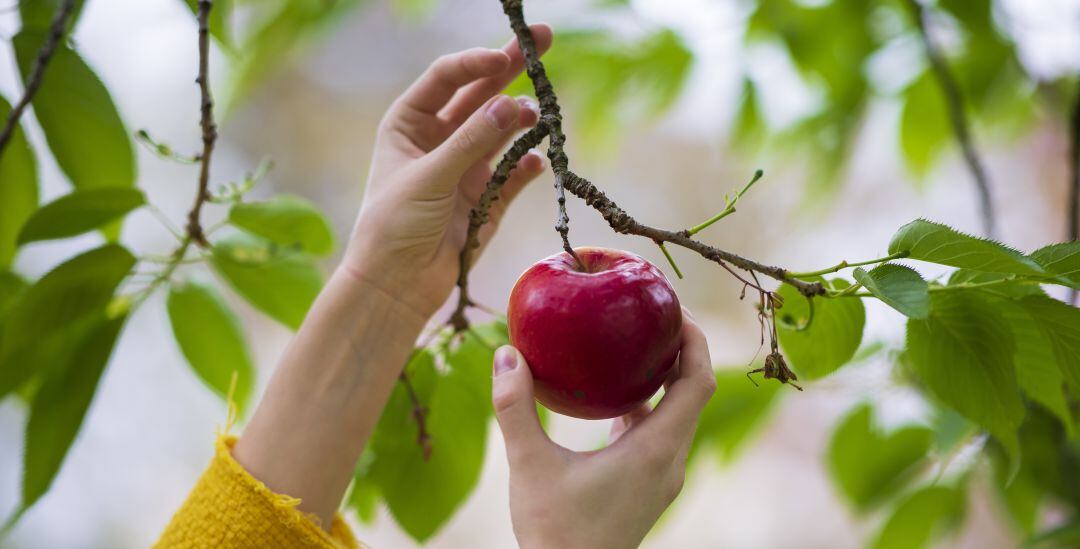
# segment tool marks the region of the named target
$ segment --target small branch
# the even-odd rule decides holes
[[[203,150],[200,156],[200,170],[198,188],[194,203],[188,215],[187,230],[188,237],[203,248],[209,245],[201,225],[200,218],[202,206],[211,197],[208,189],[211,157],[217,137],[217,129],[213,115],[213,103],[208,80],[209,66],[209,15],[213,4],[212,0],[198,0],[198,11],[197,16],[198,26],[199,73],[196,81],[200,88],[201,98],[201,117],[200,124],[202,131]]]
[[[157,141],[145,129],[141,129],[136,132],[136,140],[148,148],[147,149],[164,158],[175,161],[179,163],[193,165],[199,163],[201,158],[198,154],[190,156],[181,155],[176,152],[167,144]]]
[[[943,93],[955,137],[960,145],[966,162],[974,180],[978,197],[980,214],[985,236],[993,238],[995,234],[995,218],[989,180],[971,137],[962,94],[944,56],[930,35],[926,23],[927,12],[924,6],[917,0],[908,0],[908,5],[912,12],[928,60]]]
[[[449,321],[455,332],[460,332],[468,328],[468,322],[464,311],[473,304],[468,294],[468,275],[471,268],[472,253],[479,245],[479,229],[490,219],[490,209],[493,202],[499,199],[501,189],[508,179],[511,171],[528,151],[538,145],[548,133],[548,125],[539,123],[516,140],[497,165],[480,198],[478,204],[469,212],[469,224],[465,243],[459,255],[458,296],[458,304]]]
[[[208,81],[209,35],[209,14],[212,7],[212,0],[199,0],[197,18],[198,22],[199,72],[197,79],[201,92],[201,124],[203,139],[203,151],[200,157],[201,166],[197,193],[192,207],[187,216],[188,220],[181,242],[171,255],[160,273],[147,286],[132,297],[133,309],[140,305],[161,285],[169,282],[176,269],[182,264],[186,263],[186,256],[192,245],[209,246],[200,222],[201,209],[210,197],[208,190],[210,160],[217,135],[213,114],[213,103],[210,93]]]
[[[734,198],[727,202],[725,209],[716,215],[702,223],[687,230],[688,235],[693,235],[697,233],[736,211],[735,206],[738,201],[763,175],[763,170],[758,169],[755,173],[752,179],[736,194]]]
[[[566,189],[597,210],[615,232],[645,237],[656,242],[666,242],[692,250],[708,260],[713,261],[728,269],[733,274],[728,264],[740,269],[763,274],[780,282],[789,284],[808,297],[825,294],[825,289],[821,283],[800,280],[781,267],[769,266],[724,250],[705,244],[690,237],[686,231],[672,231],[651,227],[638,222],[591,183],[571,172],[567,172]],[[764,291],[750,282],[738,277],[746,284]]]
[[[23,95],[12,108],[5,121],[3,128],[0,132],[0,157],[12,138],[19,121],[42,84],[47,66],[64,36],[68,20],[74,10],[75,0],[64,0],[51,23],[49,33],[36,58],[35,62],[25,86]]]
[[[818,270],[805,272],[791,273],[791,277],[804,278],[834,273],[846,268],[882,263],[892,260],[906,257],[909,253],[906,251],[902,251],[884,257],[865,261],[853,262],[842,261],[836,265]]]
[[[426,461],[430,459],[433,450],[431,438],[426,425],[427,410],[419,400],[418,396],[405,370],[402,370],[399,379],[406,389],[413,408],[412,415],[418,427],[417,443],[421,447],[423,458]]]
[[[1069,138],[1070,148],[1071,188],[1069,193],[1067,209],[1068,213],[1067,217],[1068,225],[1067,233],[1069,241],[1075,241],[1080,240],[1080,84],[1074,100]],[[1077,289],[1070,289],[1068,296],[1068,303],[1072,304],[1076,302]]]
[[[931,285],[928,289],[930,293],[982,289],[1011,283],[1020,284],[1041,284],[1046,282],[1046,280],[1031,278],[1005,278],[983,282],[971,282],[961,283],[944,286]],[[829,295],[830,298],[854,297],[877,297],[869,292],[860,291],[858,292],[853,291],[851,292],[846,291],[860,286],[858,285],[853,285],[842,291]]]

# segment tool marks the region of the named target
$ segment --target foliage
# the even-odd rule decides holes
[[[72,42],[64,39],[31,106],[49,151],[34,151],[25,137],[25,117],[0,155],[0,397],[23,398],[29,403],[21,499],[15,518],[47,492],[73,443],[126,321],[159,289],[167,289],[166,308],[176,343],[195,376],[242,408],[249,402],[256,374],[242,326],[221,290],[226,286],[256,310],[295,330],[324,283],[318,262],[335,248],[331,226],[315,206],[298,197],[274,196],[254,202],[247,195],[258,176],[228,188],[207,203],[227,216],[223,234],[209,229],[206,248],[185,241],[174,256],[135,252],[119,243],[122,219],[141,207],[153,208],[138,188],[131,134],[109,91]],[[827,294],[808,299],[788,284],[780,287],[776,332],[791,367],[807,380],[823,379],[856,360],[867,321],[864,299],[878,299],[908,319],[903,349],[895,349],[897,378],[941,411],[942,421],[885,431],[876,425],[873,406],[861,403],[836,425],[825,461],[840,496],[862,514],[887,513],[882,529],[869,542],[878,547],[922,547],[954,527],[963,519],[967,471],[941,482],[927,482],[930,469],[944,470],[949,453],[989,434],[981,454],[995,463],[995,483],[1017,528],[1040,544],[1077,538],[1075,521],[1052,532],[1038,533],[1040,511],[1050,502],[1075,518],[1080,510],[1080,445],[1076,442],[1077,394],[1080,389],[1080,310],[1049,296],[1045,288],[1080,288],[1080,242],[1053,244],[1026,254],[994,241],[963,234],[945,224],[919,219],[899,228],[880,259],[815,271],[807,280],[824,280]],[[874,57],[917,32],[901,2],[763,0],[750,12],[746,41],[781,44],[804,79],[825,97],[820,109],[786,128],[768,128],[761,84],[747,73],[733,136],[759,143],[774,137],[810,151],[820,171],[811,182],[827,189],[837,180],[869,105],[878,99],[900,102],[899,147],[913,173],[926,175],[951,141],[946,106],[931,74],[925,67],[894,91],[883,90],[863,69]],[[498,321],[453,338],[446,333],[415,353],[405,368],[427,417],[433,452],[426,460],[415,416],[417,404],[399,383],[357,468],[349,505],[367,522],[383,504],[407,533],[421,543],[436,534],[474,490],[482,470],[491,415],[489,369],[494,348],[506,341],[505,327]],[[675,102],[695,62],[690,50],[672,29],[653,28],[631,39],[601,28],[561,33],[547,61],[557,87],[571,93],[582,133],[594,141],[611,142],[634,116],[656,116]],[[1024,126],[1034,117],[1029,85],[1009,37],[994,21],[990,1],[940,0],[931,11],[959,28],[961,45],[947,54],[977,121],[987,127]],[[232,102],[242,99],[279,66],[363,1],[277,0],[246,6],[249,25],[234,29],[234,1],[216,0],[209,31],[232,62]],[[787,388],[773,382],[756,388],[740,371],[720,370],[717,394],[704,411],[690,455],[693,463],[731,462],[763,424]],[[106,242],[66,260],[35,281],[12,268],[17,255],[40,240],[68,238],[97,230]],[[12,43],[21,76],[27,78],[60,1],[19,2],[22,27]],[[72,192],[39,207],[38,162],[54,162],[72,185]],[[916,270],[920,262],[955,269],[946,282],[928,281]],[[413,16],[433,8],[433,1],[401,0],[395,8]],[[216,273],[224,285],[201,282],[207,276],[180,274],[189,268]],[[630,10],[626,2],[604,0],[601,9]],[[0,97],[0,116],[7,117],[11,103]],[[527,80],[519,80],[510,89],[524,92]],[[851,265],[850,277],[832,276]],[[914,266],[891,262],[904,257]]]

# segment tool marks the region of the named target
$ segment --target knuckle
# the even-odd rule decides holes
[[[457,54],[450,53],[441,55],[433,61],[429,68],[434,76],[441,76],[457,62]]]
[[[492,402],[494,409],[497,414],[504,414],[515,407],[519,401],[517,391],[512,387],[505,384],[501,385],[497,384],[493,387],[492,398]]]
[[[461,127],[452,140],[454,151],[459,154],[467,153],[476,148],[479,142],[479,138],[476,134],[476,130],[471,125],[467,124]]]
[[[711,368],[701,375],[696,377],[700,390],[704,393],[707,398],[712,396],[717,391],[717,383],[715,375],[712,375]]]

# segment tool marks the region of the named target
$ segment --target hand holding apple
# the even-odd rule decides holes
[[[575,250],[582,262],[581,267],[566,251],[537,262],[520,277],[510,296],[508,315],[510,341],[528,361],[535,380],[537,400],[557,413],[587,419],[602,419],[616,417],[632,411],[652,396],[666,380],[679,352],[679,336],[682,324],[682,311],[676,294],[660,270],[639,256],[624,251],[602,248],[580,248]]]

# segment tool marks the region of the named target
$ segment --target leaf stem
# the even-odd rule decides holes
[[[902,251],[880,258],[870,260],[855,262],[842,261],[834,266],[813,271],[789,273],[791,277],[802,278],[824,275],[825,274],[834,273],[846,268],[886,262],[895,259],[899,259],[909,255],[908,251]]]
[[[1045,280],[1030,278],[1003,278],[1003,279],[981,282],[975,282],[961,283],[943,286],[929,286],[928,292],[942,292],[964,290],[979,289],[996,286],[1008,283],[1029,284],[1040,284],[1046,282]],[[827,295],[827,297],[877,297],[868,292],[847,293],[843,291],[832,295]],[[855,285],[848,288],[849,289],[859,285]]]
[[[736,194],[734,198],[727,202],[725,209],[716,215],[702,223],[687,230],[688,235],[693,235],[697,233],[736,211],[735,206],[737,202],[763,175],[763,170],[758,169],[751,180]]]

